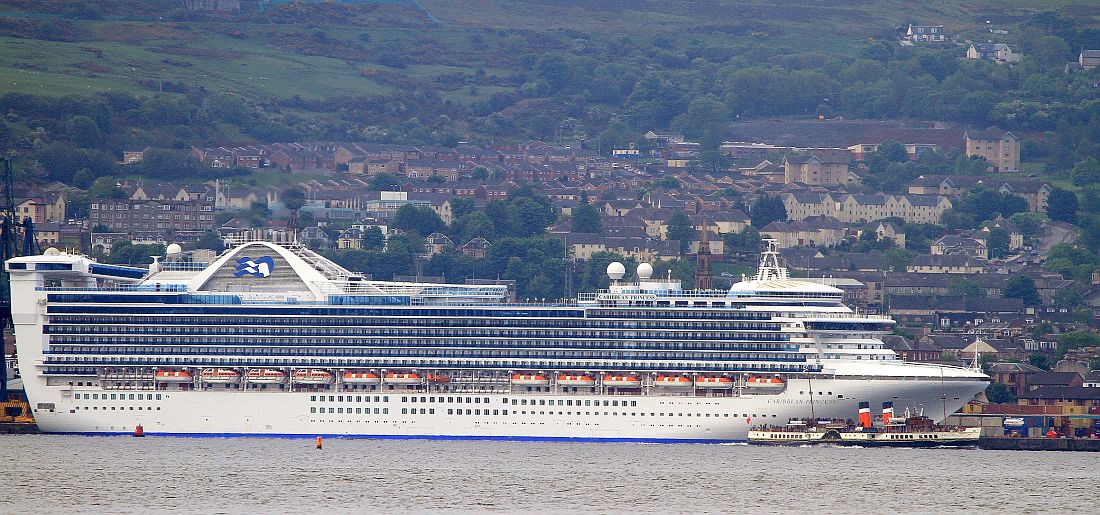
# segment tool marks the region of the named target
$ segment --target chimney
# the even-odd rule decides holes
[[[882,411],[883,425],[885,426],[894,415],[893,405],[892,401],[882,402]]]
[[[872,423],[870,405],[868,401],[863,401],[859,403],[859,425],[864,428],[868,428],[872,427]]]

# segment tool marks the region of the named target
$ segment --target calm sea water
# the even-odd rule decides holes
[[[1096,513],[1100,506],[1100,454],[964,450],[878,449],[812,447],[776,448],[739,445],[675,445],[344,439],[325,439],[323,450],[315,450],[313,440],[250,438],[220,439],[97,437],[29,435],[0,437],[0,513],[130,512],[279,513],[366,512],[531,512],[576,513],[624,512],[879,513]]]

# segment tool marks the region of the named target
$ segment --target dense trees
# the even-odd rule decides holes
[[[1002,291],[1003,298],[1015,298],[1020,299],[1027,305],[1036,305],[1040,303],[1041,299],[1033,279],[1027,276],[1014,276],[1007,281]]]
[[[1054,188],[1048,198],[1048,203],[1046,211],[1048,216],[1053,220],[1067,222],[1072,224],[1076,224],[1078,220],[1077,211],[1079,207],[1079,203],[1077,195],[1072,192],[1059,188]]]
[[[760,195],[751,206],[749,214],[751,219],[752,227],[761,228],[774,221],[786,222],[788,216],[785,207],[779,198],[768,195]]]
[[[992,382],[987,388],[985,392],[986,398],[992,403],[998,404],[1015,403],[1017,399],[1010,388],[1004,384],[995,382]]]
[[[1051,248],[1044,266],[1048,270],[1061,274],[1066,278],[1073,278],[1086,283],[1091,279],[1091,273],[1100,267],[1100,257],[1084,248],[1068,244],[1058,244]]]
[[[668,219],[667,240],[679,242],[681,255],[687,251],[691,242],[697,239],[695,230],[689,216],[683,212],[677,212]]]
[[[411,204],[407,204],[398,209],[394,216],[393,223],[393,228],[409,233],[416,234],[422,237],[427,236],[432,233],[440,231],[445,225],[436,212],[429,207],[425,206],[418,206]]]
[[[385,237],[380,227],[376,226],[370,226],[364,230],[361,239],[361,248],[364,250],[382,250],[385,244]]]
[[[575,233],[593,233],[598,234],[602,232],[602,224],[599,210],[594,206],[589,203],[586,196],[582,196],[579,205],[572,211],[572,225],[571,230]]]
[[[744,230],[739,233],[729,232],[723,235],[723,241],[725,254],[729,256],[755,256],[761,251],[761,238],[758,230],[752,226],[746,226]]]
[[[984,186],[979,186],[970,190],[961,196],[956,207],[957,212],[972,216],[975,221],[980,222],[993,219],[999,216],[1008,218],[1017,213],[1026,212],[1028,208],[1026,199],[1009,193],[1002,193]]]
[[[990,228],[987,238],[987,247],[990,257],[995,258],[1003,258],[1007,256],[1010,242],[1010,236],[1007,230],[999,227]]]
[[[163,257],[165,254],[165,246],[162,244],[134,244],[128,240],[121,240],[113,242],[110,254],[100,258],[104,263],[135,265],[146,265],[153,262],[153,256],[159,256]]]
[[[547,227],[555,221],[556,215],[550,199],[528,187],[524,187],[511,193],[507,200],[493,200],[488,203],[484,212],[493,223],[498,237],[515,237],[522,238],[544,233]]]

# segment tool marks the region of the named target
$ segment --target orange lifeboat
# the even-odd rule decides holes
[[[282,384],[286,379],[286,375],[283,371],[275,369],[251,369],[245,375],[245,381],[249,383],[260,384]]]
[[[683,376],[658,376],[655,381],[655,386],[674,387],[690,387],[692,383],[691,379]]]
[[[732,388],[733,384],[733,379],[726,377],[698,377],[695,381],[696,388],[725,389]]]
[[[384,380],[387,384],[406,385],[418,385],[423,383],[423,379],[418,373],[404,373],[390,372],[385,375]]]
[[[173,371],[161,370],[156,372],[155,377],[155,381],[170,383],[184,383],[191,382],[193,378],[192,372],[186,371]]]
[[[292,375],[292,382],[300,384],[327,384],[332,383],[334,379],[334,375],[330,371],[319,369],[304,369],[296,370]]]
[[[516,374],[511,377],[511,384],[519,386],[545,386],[549,385],[549,379],[543,375],[536,375]]]
[[[432,383],[449,383],[450,379],[447,375],[437,374],[427,373],[427,382]]]
[[[746,383],[748,387],[769,390],[779,390],[785,388],[785,382],[780,377],[749,377]]]
[[[631,375],[618,376],[612,375],[603,376],[603,385],[607,387],[628,388],[636,388],[641,386],[641,381],[637,376]]]
[[[200,371],[200,378],[204,383],[219,384],[226,384],[235,383],[240,380],[240,373],[234,369],[214,368],[207,368]]]
[[[377,384],[381,379],[379,375],[371,372],[358,372],[350,371],[344,373],[342,377],[344,383],[349,384]]]
[[[595,385],[595,379],[587,375],[581,375],[577,376],[573,375],[560,375],[557,379],[557,384],[561,386],[574,387],[591,387]]]

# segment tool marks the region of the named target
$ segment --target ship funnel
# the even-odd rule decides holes
[[[882,412],[883,424],[886,425],[894,415],[894,410],[892,401],[882,402]]]
[[[870,403],[865,401],[859,403],[858,418],[860,427],[867,428],[872,427],[872,420],[871,416]]]

